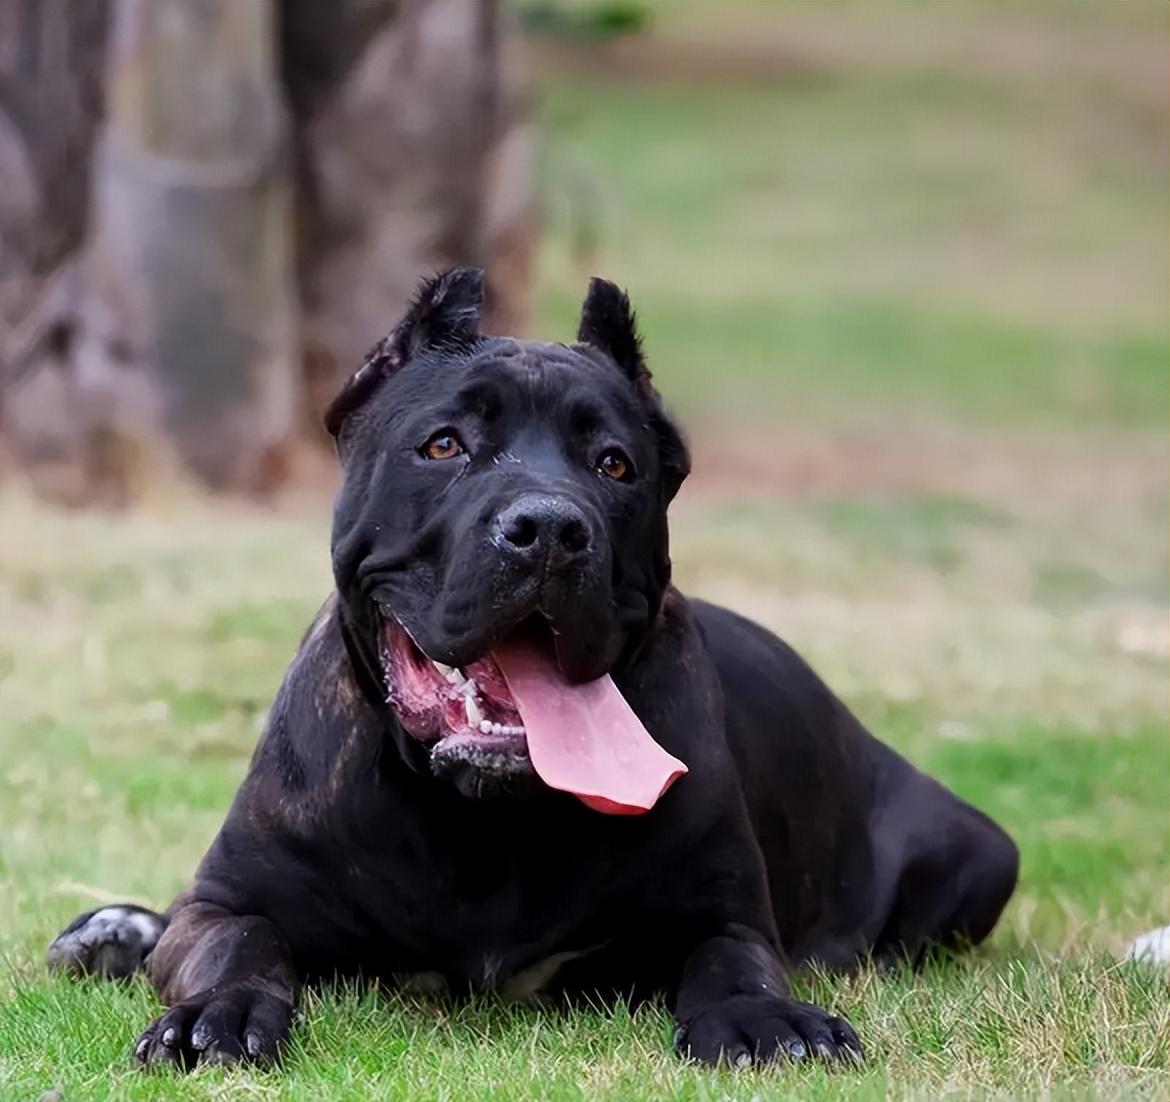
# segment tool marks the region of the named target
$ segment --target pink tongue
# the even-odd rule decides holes
[[[527,732],[528,749],[535,770],[548,786],[573,794],[592,809],[611,814],[639,814],[649,810],[676,779],[688,771],[685,765],[656,744],[608,675],[581,685],[572,685],[563,677],[551,653],[526,641],[503,643],[491,652],[506,681]]]

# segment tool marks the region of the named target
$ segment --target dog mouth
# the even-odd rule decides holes
[[[409,735],[429,745],[433,773],[453,779],[462,792],[477,796],[521,790],[538,779],[547,787],[571,793],[592,809],[614,814],[637,814],[648,810],[687,767],[655,742],[607,674],[586,683],[571,683],[558,664],[552,629],[542,616],[535,614],[507,633],[487,653],[459,668],[431,659],[392,613],[382,612],[378,644],[387,700]]]
[[[531,771],[524,724],[501,670],[490,653],[460,669],[430,658],[395,618],[383,614],[381,628],[380,655],[388,702],[395,710],[409,734],[432,745],[432,753],[441,755],[461,745],[482,755],[509,759],[495,764]],[[535,624],[526,626],[527,631],[535,634]]]

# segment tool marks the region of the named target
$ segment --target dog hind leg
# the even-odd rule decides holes
[[[167,927],[169,920],[168,916],[136,905],[123,903],[105,906],[82,914],[54,939],[47,950],[47,963],[50,970],[77,975],[96,975],[114,979],[126,978],[142,968]]]
[[[913,825],[900,825],[897,840],[889,839],[886,849],[904,853],[892,904],[871,952],[879,966],[920,961],[934,946],[948,951],[978,945],[992,931],[1016,885],[1020,854],[1009,836],[989,818],[952,795],[935,782],[920,776],[916,785],[918,799],[906,803],[906,811],[912,810]]]

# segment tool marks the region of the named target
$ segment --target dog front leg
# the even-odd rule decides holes
[[[135,1060],[144,1066],[168,1064],[187,1070],[199,1065],[245,1061],[274,1062],[289,1031],[299,986],[289,947],[280,931],[266,917],[239,915],[207,902],[187,902],[177,910],[147,963],[156,988],[169,1008],[141,1034],[133,1049]]]
[[[749,927],[731,924],[697,944],[687,960],[677,994],[675,1047],[681,1056],[707,1064],[728,1063],[736,1067],[782,1059],[802,1060],[810,1055],[829,1060],[862,1061],[862,1048],[854,1030],[844,1019],[832,1016],[820,1008],[791,998],[786,968],[768,941]]]

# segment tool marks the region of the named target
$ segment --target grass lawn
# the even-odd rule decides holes
[[[866,1070],[832,1073],[817,1067],[746,1073],[696,1071],[669,1056],[670,1018],[660,1007],[572,1014],[485,1002],[452,1005],[363,990],[312,992],[283,1070],[142,1076],[128,1065],[129,1043],[158,1008],[149,987],[49,980],[41,963],[46,943],[77,911],[119,899],[162,905],[182,887],[218,826],[295,642],[328,588],[328,504],[308,494],[264,511],[176,494],[125,515],[55,512],[10,483],[0,489],[0,1099],[198,1099],[863,1099],[1165,1097],[1170,1069],[1170,985],[1165,972],[1117,962],[1129,938],[1170,920],[1170,742],[1167,737],[1168,522],[1165,7],[973,3],[948,22],[921,4],[787,5],[779,25],[764,0],[737,8],[659,1],[657,34],[680,73],[633,81],[621,56],[558,72],[539,102],[550,135],[541,167],[549,219],[534,330],[565,338],[590,269],[630,285],[661,386],[694,430],[697,470],[674,509],[674,557],[681,587],[748,611],[794,643],[878,734],[1005,824],[1023,849],[1022,886],[988,946],[961,964],[890,976],[806,977],[806,994],[849,1016],[871,1054]],[[764,55],[776,35],[776,71],[757,61],[738,81],[686,73],[688,42],[748,41]],[[1050,43],[1020,62],[1018,41]],[[932,34],[904,33],[926,19]]]

